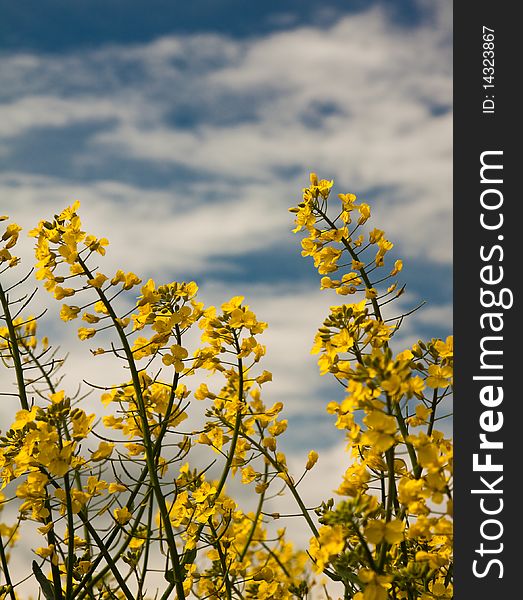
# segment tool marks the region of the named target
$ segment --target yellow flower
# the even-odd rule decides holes
[[[403,540],[403,533],[405,526],[404,522],[399,520],[393,520],[389,522],[378,520],[374,520],[369,522],[365,529],[365,538],[371,543],[376,545],[380,543],[384,540],[390,544],[397,544]]]
[[[390,582],[393,578],[388,575],[379,575],[369,569],[361,569],[358,574],[359,579],[366,585],[363,593],[359,592],[354,596],[354,600],[388,600],[388,590],[391,586]]]
[[[14,261],[17,261],[16,257],[13,257],[10,252],[7,249],[4,248],[0,249],[0,263],[6,262],[9,261],[10,263]]]
[[[418,479],[411,479],[405,475],[400,481],[398,487],[398,498],[401,504],[406,505],[411,513],[419,514],[418,513],[424,510],[425,500],[427,498],[431,495],[430,491],[426,489],[424,480]]]
[[[265,437],[267,438],[263,438],[262,443],[263,447],[267,448],[269,450],[274,452],[275,451],[277,447],[277,443],[275,438],[271,437]]]
[[[319,530],[319,536],[311,538],[309,548],[309,552],[314,561],[314,569],[317,573],[321,573],[325,567],[333,557],[341,552],[345,545],[345,531],[342,525],[337,524],[332,526],[324,525]]]
[[[55,548],[54,544],[52,544],[46,547],[40,547],[35,550],[35,553],[39,556],[43,558],[47,558],[51,557],[54,553],[55,552]]]
[[[145,542],[145,538],[141,538],[133,537],[129,543],[129,548],[132,550],[138,550]]]
[[[438,553],[422,551],[417,551],[415,557],[416,562],[426,562],[430,565],[431,569],[438,569],[444,566],[448,563],[448,559],[444,556],[439,555]]]
[[[370,476],[365,464],[354,462],[346,471],[343,477],[343,481],[337,491],[335,492],[341,495],[350,496],[354,497],[368,489],[368,483]]]
[[[71,220],[76,214],[81,205],[79,200],[76,200],[72,205],[66,208],[60,213],[59,218],[64,221]]]
[[[399,259],[395,261],[394,267],[390,274],[392,276],[394,276],[400,272],[403,268],[403,264],[402,260],[399,260]]]
[[[84,242],[86,247],[88,247],[92,252],[96,251],[102,256],[106,254],[105,246],[109,244],[108,240],[105,238],[98,239],[94,236],[90,235],[86,237]]]
[[[260,385],[266,382],[272,381],[272,373],[266,370],[264,370],[262,374],[255,379],[258,384]]]
[[[81,574],[84,575],[88,572],[91,567],[91,562],[87,560],[80,560],[77,565],[77,567]]]
[[[273,436],[276,437],[282,433],[287,430],[288,421],[285,419],[283,419],[279,421],[275,420],[273,425],[272,425],[268,428],[268,432]]]
[[[54,524],[51,520],[47,525],[40,527],[37,528],[37,531],[43,535],[47,535],[47,534],[54,526]]]
[[[108,489],[108,491],[110,494],[127,491],[127,487],[125,485],[118,483],[113,482],[109,484]]]
[[[75,290],[71,288],[65,288],[58,286],[57,285],[54,289],[54,295],[57,300],[61,300],[65,297],[73,296],[75,294]]]
[[[71,275],[77,275],[84,274],[84,269],[80,264],[76,263],[75,263],[71,265],[69,270]]]
[[[57,404],[63,401],[65,397],[65,393],[63,389],[59,391],[54,393],[49,394],[49,398],[51,399],[52,403]]]
[[[196,502],[200,503],[204,502],[207,497],[215,494],[217,490],[214,486],[211,486],[208,482],[204,481],[193,493],[193,497]]]
[[[93,328],[84,328],[82,327],[78,329],[78,336],[80,340],[86,340],[92,338],[96,334],[97,330]]]
[[[234,328],[238,328],[245,327],[250,328],[255,325],[256,321],[256,317],[253,311],[237,308],[230,313],[229,325]]]
[[[229,301],[222,304],[221,307],[222,312],[226,314],[231,312],[236,309],[240,306],[244,299],[244,297],[242,296],[236,296],[232,298]]]
[[[72,489],[70,493],[71,506],[73,514],[78,514],[87,503],[90,499],[90,495],[85,492],[82,492],[78,490]],[[61,514],[64,514],[67,509],[67,495],[64,489],[55,489],[54,495],[61,501],[62,505],[61,510]]]
[[[175,344],[170,347],[170,354],[166,354],[162,357],[162,361],[166,366],[174,365],[175,371],[178,372],[182,372],[184,368],[182,360],[188,357],[188,351],[184,348],[177,344]]]
[[[152,344],[150,340],[142,336],[140,336],[135,339],[131,350],[135,359],[138,360],[153,353],[156,347]]]
[[[428,408],[421,404],[418,404],[415,410],[417,418],[421,421],[425,423],[432,411],[430,408]]]
[[[118,508],[113,511],[113,514],[115,519],[120,525],[124,525],[130,521],[132,517],[132,513],[126,508],[128,507],[124,507],[122,508]]]
[[[421,377],[417,376],[413,376],[408,379],[407,383],[409,392],[413,394],[421,394],[425,386],[425,383]]]
[[[21,498],[31,497],[32,498],[44,498],[46,495],[46,486],[49,480],[46,474],[39,472],[32,472],[27,475],[26,482],[19,485],[16,491],[16,495]]]
[[[11,425],[11,429],[16,430],[24,429],[23,428],[26,424],[35,420],[38,409],[38,406],[33,406],[30,411],[24,409],[17,412],[15,416],[15,422]]]
[[[333,185],[334,181],[332,180],[327,180],[323,179],[319,181],[318,186],[318,190],[320,194],[323,198],[327,198]]]
[[[367,445],[371,446],[372,450],[378,453],[384,452],[394,445],[394,434],[396,431],[396,422],[395,418],[384,413],[378,410],[374,410],[362,420],[371,429],[362,433],[362,442]]]
[[[99,445],[98,449],[91,454],[91,460],[96,462],[110,457],[112,453],[114,448],[114,444],[109,442],[101,441]]]
[[[325,289],[329,289],[336,288],[339,284],[340,286],[340,281],[334,280],[327,276],[325,276],[321,278],[320,283],[320,288],[321,290]]]
[[[305,468],[307,470],[311,470],[316,463],[318,459],[318,454],[315,450],[311,450],[308,455],[308,459]]]
[[[101,318],[97,316],[89,313],[84,313],[82,316],[82,320],[88,322],[86,323],[94,324],[99,322]]]
[[[94,278],[90,279],[87,281],[90,286],[97,288],[101,288],[102,286],[108,278],[104,274],[100,273],[98,273]]]
[[[5,245],[6,249],[12,248],[16,243],[19,236],[19,232],[23,229],[15,223],[13,223],[8,225],[2,237],[2,241],[8,241]]]
[[[108,310],[104,303],[100,300],[95,303],[93,309],[94,307],[95,312],[106,315],[109,314]]]
[[[242,469],[242,484],[246,484],[250,483],[255,480],[259,477],[259,473],[254,470],[251,465],[248,465],[248,466]]]
[[[426,380],[426,385],[431,388],[444,388],[451,385],[452,381],[453,371],[452,367],[448,366],[430,365],[428,368],[428,373],[429,375]]]
[[[87,480],[87,490],[89,495],[94,496],[99,494],[108,487],[108,483],[103,480],[99,480],[96,476],[89,476]]]
[[[363,203],[357,207],[360,214],[360,216],[358,220],[358,224],[362,225],[363,224],[370,218],[371,214],[371,210],[369,205],[365,203]]]
[[[60,318],[64,321],[69,321],[75,319],[80,311],[80,307],[76,306],[69,306],[64,304],[60,312]]]
[[[384,258],[385,254],[393,248],[394,244],[382,237],[377,243],[379,248],[375,258],[375,264],[379,267],[383,266],[384,262]]]
[[[52,474],[60,477],[64,475],[68,472],[71,466],[71,461],[75,446],[73,441],[65,442],[61,450],[51,439],[39,442],[38,462],[49,470]]]
[[[88,415],[81,409],[76,409],[71,412],[71,419],[73,427],[73,439],[78,440],[84,439],[88,434],[90,432],[92,423],[95,418],[95,414]]]
[[[378,243],[383,237],[384,235],[384,231],[374,228],[369,234],[369,242],[372,244]]]
[[[125,275],[123,289],[128,290],[129,290],[136,285],[140,284],[142,281],[138,276],[131,272],[130,272]]]
[[[145,449],[145,447],[141,444],[134,443],[132,442],[128,442],[130,443],[125,443],[124,445],[127,449],[130,457],[131,456],[137,456],[143,453]]]
[[[202,400],[206,398],[215,399],[217,396],[213,393],[209,391],[207,384],[203,383],[202,382],[194,394],[195,399],[200,400]]]
[[[116,285],[125,281],[125,273],[121,270],[119,269],[111,280],[111,285]]]
[[[437,340],[434,346],[441,358],[449,358],[453,357],[453,336],[447,336],[445,343],[441,340]]]

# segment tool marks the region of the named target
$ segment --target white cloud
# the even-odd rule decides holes
[[[308,170],[316,169],[352,191],[377,190],[373,196],[408,254],[447,264],[451,259],[451,95],[451,58],[447,27],[436,21],[415,28],[392,25],[382,9],[377,8],[341,18],[330,27],[300,27],[242,41],[215,35],[169,36],[141,45],[113,46],[62,57],[18,55],[6,60],[6,79],[18,94],[2,107],[0,135],[12,139],[37,127],[64,127],[76,123],[107,123],[103,130],[93,131],[84,147],[71,149],[74,165],[105,165],[115,158],[186,169],[213,179],[218,186],[223,182],[248,182],[243,202],[262,202],[270,208],[286,205],[290,184],[298,191]],[[282,223],[277,211],[269,210],[276,226]],[[192,126],[188,127],[182,123],[189,110]]]
[[[2,209],[27,230],[35,226],[41,218],[49,218],[77,199],[81,200],[81,217],[87,231],[96,235],[108,237],[111,243],[103,269],[127,268],[148,276],[174,277],[181,274],[194,276],[210,272],[218,266],[222,269],[232,268],[226,261],[249,252],[267,249],[274,243],[297,244],[291,233],[292,220],[281,200],[265,194],[263,188],[248,182],[238,185],[226,182],[193,184],[181,182],[173,189],[147,190],[116,181],[96,181],[85,184],[70,180],[8,173],[0,176],[0,192],[4,198]],[[292,189],[287,189],[288,206],[293,202]]]
[[[50,96],[26,96],[18,100],[2,105],[2,121],[0,125],[0,138],[8,139],[25,133],[33,128],[48,127],[57,128],[84,122],[94,122],[117,118],[123,118],[128,112],[125,106],[119,106],[108,98],[102,99],[87,96],[72,102],[70,100],[49,95]]]

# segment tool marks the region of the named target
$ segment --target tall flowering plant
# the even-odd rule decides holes
[[[0,527],[0,597],[15,600],[24,581],[31,580],[33,596],[48,600],[212,598],[222,599],[329,598],[329,578],[347,599],[364,600],[452,598],[452,443],[436,426],[448,404],[452,381],[452,338],[421,342],[394,355],[390,346],[406,314],[385,316],[386,306],[404,292],[395,279],[403,268],[400,259],[385,269],[385,259],[392,246],[380,229],[365,231],[371,208],[351,194],[340,194],[337,215],[329,216],[328,204],[332,183],[312,175],[299,206],[289,209],[296,214],[296,232],[305,230],[302,255],[312,257],[321,277],[320,287],[340,296],[355,295],[355,303],[332,306],[313,343],[321,374],[333,377],[343,385],[344,397],[327,405],[336,427],[347,432],[347,469],[335,495],[311,509],[298,484],[319,459],[311,449],[301,473],[291,473],[278,441],[287,428],[283,403],[266,406],[261,389],[273,376],[261,366],[266,350],[260,339],[266,327],[239,295],[223,303],[219,309],[201,303],[195,282],[145,283],[133,272],[103,273],[97,261],[105,255],[108,240],[83,232],[78,202],[28,232],[35,240],[35,278],[59,302],[62,322],[82,321],[77,330],[79,340],[101,340],[91,351],[94,361],[110,355],[121,361],[129,376],[94,388],[101,401],[99,414],[89,412],[85,394],[68,392],[59,375],[63,360],[37,329],[39,318],[27,312],[32,296],[19,291],[27,277],[10,286],[1,281],[0,356],[15,386],[4,394],[15,416],[0,435],[1,506],[6,516]],[[273,523],[283,515],[265,510],[268,499],[284,490],[291,495],[311,537],[308,549],[297,549]],[[20,263],[14,254],[21,228],[12,222],[4,230],[0,252],[1,275]],[[256,498],[255,509],[247,512],[226,490],[232,478],[240,480]],[[31,560],[19,559],[20,540],[34,535]],[[204,403],[204,417],[195,424],[196,403]]]

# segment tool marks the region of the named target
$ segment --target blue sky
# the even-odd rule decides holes
[[[414,0],[374,0],[324,0],[320,3],[315,0],[267,0],[263,2],[246,2],[242,0],[199,0],[192,2],[164,0],[76,0],[72,3],[68,0],[24,0],[14,3],[9,0],[0,0],[0,7],[3,17],[0,27],[0,36],[4,47],[13,50],[29,50],[43,52],[60,52],[97,47],[101,44],[112,43],[122,44],[147,42],[160,36],[175,34],[218,33],[238,38],[269,34],[279,29],[308,25],[331,25],[341,16],[366,10],[372,5],[383,7],[392,21],[413,26],[426,20],[427,14],[424,5]]]
[[[311,446],[324,452],[324,468],[339,477],[342,444],[324,407],[329,400],[340,397],[341,390],[320,378],[308,348],[330,305],[339,303],[340,298],[321,291],[312,262],[300,257],[299,237],[291,235],[292,217],[286,209],[298,202],[310,170],[335,181],[337,191],[355,193],[374,207],[374,225],[385,230],[405,263],[404,278],[408,289],[401,308],[409,309],[423,299],[428,304],[404,325],[403,342],[410,343],[421,337],[446,336],[451,331],[452,229],[452,94],[451,1],[430,1],[200,1],[32,0],[0,1],[0,208],[27,228],[79,198],[87,231],[110,238],[112,244],[103,268],[108,272],[119,266],[162,281],[196,279],[207,304],[219,304],[235,294],[242,294],[270,327],[265,336],[268,352],[266,366],[275,373],[268,397],[285,401],[289,423],[285,448],[300,461]],[[71,384],[87,370],[87,345],[75,351],[74,326],[65,332],[56,325],[57,306],[52,304],[44,325],[70,354],[68,377]],[[93,375],[111,377],[108,368],[99,363]]]

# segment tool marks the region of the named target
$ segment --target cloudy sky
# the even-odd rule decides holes
[[[335,181],[337,192],[353,192],[373,206],[374,225],[385,230],[405,264],[403,277],[408,289],[401,308],[409,309],[424,299],[427,305],[403,326],[403,339],[407,344],[421,337],[447,336],[451,329],[451,226],[452,91],[451,2],[430,0],[323,0],[277,1],[201,0],[175,3],[169,0],[27,0],[23,3],[0,0],[0,209],[26,228],[79,199],[86,230],[112,241],[102,270],[126,269],[159,281],[196,280],[206,304],[218,304],[239,293],[270,326],[264,337],[269,353],[264,367],[273,370],[275,380],[266,386],[268,399],[284,401],[289,424],[284,447],[299,465],[311,447],[320,451],[322,488],[333,489],[343,468],[343,444],[324,408],[329,400],[340,399],[341,389],[321,380],[308,350],[330,304],[340,304],[337,296],[321,291],[311,259],[303,259],[287,208],[298,203],[310,170]],[[57,327],[58,303],[52,304],[41,325],[70,355],[66,381],[73,387],[90,368],[87,343],[77,348],[74,327]],[[99,362],[92,379],[112,376]],[[23,240],[22,256],[30,260],[32,241]],[[311,477],[308,485],[312,491],[319,482]],[[43,291],[36,303],[47,304]]]

